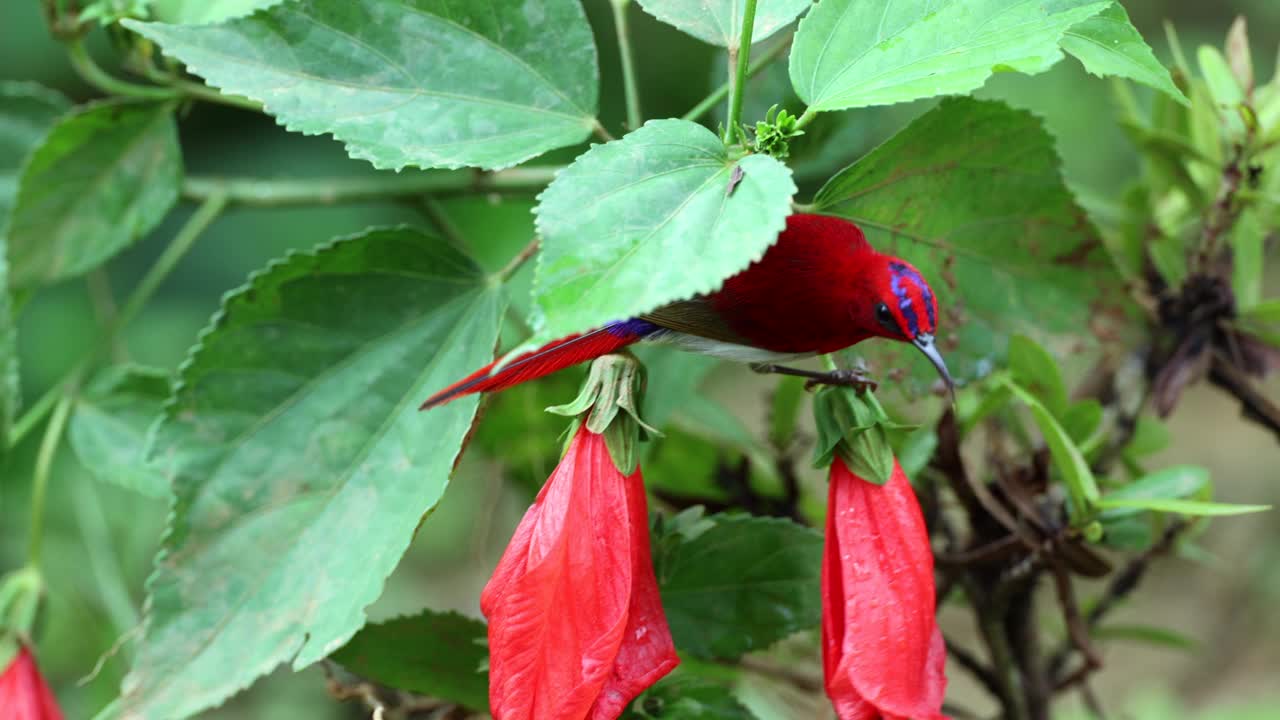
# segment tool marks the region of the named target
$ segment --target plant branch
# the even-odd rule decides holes
[[[697,121],[711,110],[728,96],[733,85],[732,81],[727,81],[718,87],[681,117],[682,120],[691,121]],[[775,60],[790,46],[790,42],[782,42],[771,48],[760,56],[756,62],[748,70],[746,76],[749,80]]]
[[[612,0],[611,4],[613,12],[622,68],[628,130],[633,131],[642,125],[642,115],[634,63],[634,55],[630,41],[627,16],[631,0]]]
[[[252,206],[275,207],[301,205],[325,205],[457,191],[484,191],[536,189],[548,185],[563,166],[535,166],[514,168],[490,173],[471,171],[430,171],[396,174],[389,173],[366,177],[288,179],[266,179],[196,176],[185,178],[181,192],[186,199],[204,201],[215,195],[224,195],[229,203]]]
[[[38,451],[34,468],[32,484],[31,510],[27,565],[33,568],[40,568],[43,536],[44,511],[48,482],[52,469],[52,465],[65,428],[74,398],[79,376],[78,370],[75,378],[64,386],[54,408],[52,417],[47,426]]]
[[[137,84],[118,79],[104,71],[92,58],[80,38],[67,40],[67,50],[73,69],[89,84],[108,94],[135,98],[157,100],[171,100],[179,97],[179,93],[172,89]]]
[[[726,145],[731,144],[738,133],[740,119],[745,91],[757,0],[746,0],[743,13],[742,26],[739,45],[736,49],[737,57],[736,69],[732,69],[733,74],[731,83],[729,109],[723,139]],[[736,48],[730,48],[731,59]]]
[[[8,441],[10,447],[15,446],[56,407],[61,396],[73,390],[83,375],[101,355],[109,350],[120,331],[132,321],[199,236],[227,205],[227,195],[213,193],[195,212],[178,232],[137,285],[90,352],[84,357],[60,380],[43,395],[14,423]]]
[[[516,272],[531,258],[535,255],[539,247],[540,239],[535,236],[528,244],[501,269],[494,276],[498,282],[505,283]]]
[[[1280,440],[1280,409],[1265,396],[1255,388],[1245,372],[1241,370],[1220,351],[1214,350],[1208,377],[1210,383],[1228,393],[1240,402],[1242,416],[1269,430]]]

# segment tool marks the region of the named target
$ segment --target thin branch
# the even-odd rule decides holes
[[[515,168],[489,173],[470,171],[429,171],[395,174],[383,174],[366,177],[275,179],[193,176],[185,179],[182,188],[184,198],[198,201],[222,193],[230,203],[251,206],[276,207],[299,205],[324,205],[418,196],[433,193],[514,190],[534,190],[549,184],[564,166],[532,166]]]
[[[739,131],[739,124],[743,104],[757,4],[757,0],[746,0],[743,11],[742,26],[739,43],[736,48],[730,47],[730,58],[737,51],[736,68],[731,68],[732,78],[730,93],[729,107],[723,139],[726,145],[731,144]]]
[[[634,62],[634,56],[629,33],[627,15],[631,0],[612,0],[611,4],[614,18],[622,68],[628,130],[636,130],[642,123],[642,115]]]
[[[1000,680],[991,668],[957,642],[949,638],[944,639],[948,655],[962,668],[968,672],[990,693],[995,697],[1000,698],[1002,693]]]
[[[180,93],[172,89],[136,84],[118,79],[103,70],[92,58],[85,47],[82,39],[75,38],[67,41],[68,56],[74,69],[87,83],[108,94],[142,99],[163,100],[172,100],[180,97]]]
[[[1243,417],[1252,421],[1271,431],[1280,441],[1280,409],[1265,396],[1256,389],[1246,373],[1229,360],[1226,355],[1218,350],[1214,350],[1208,377],[1211,383],[1234,397],[1240,402]]]
[[[540,242],[539,238],[534,237],[510,262],[495,274],[495,278],[500,282],[505,282],[531,258],[535,255],[539,247]]]
[[[732,84],[730,80],[718,87],[680,118],[687,121],[696,121],[709,112],[729,95]],[[781,42],[760,55],[758,60],[748,69],[747,75],[748,80],[753,77],[779,57],[790,47],[790,42]]]

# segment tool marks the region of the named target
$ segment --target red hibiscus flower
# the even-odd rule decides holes
[[[828,514],[822,576],[823,612],[822,633],[825,688],[841,720],[932,720],[940,717],[946,682],[944,671],[946,649],[935,618],[935,588],[930,543],[919,506],[906,476],[895,461],[892,476],[884,486],[875,485],[852,473],[837,453],[831,465]]]
[[[602,437],[583,426],[579,428],[569,448],[517,528],[499,564],[481,596],[481,609],[489,621],[491,711],[497,720],[611,720],[618,717],[631,700],[679,664],[661,604],[651,560],[645,490],[638,467],[629,477],[618,471]]]
[[[63,716],[52,692],[41,675],[32,654],[25,645],[19,645],[18,650],[0,677],[0,720],[62,720]]]

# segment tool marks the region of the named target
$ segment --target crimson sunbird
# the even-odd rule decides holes
[[[830,380],[829,375],[782,367],[773,363],[838,351],[875,336],[913,344],[930,360],[950,390],[954,386],[935,342],[937,302],[928,284],[911,264],[873,249],[857,225],[839,218],[810,214],[792,214],[775,244],[755,263],[727,280],[719,291],[672,303],[634,318],[614,322],[588,332],[563,338],[515,358],[495,372],[494,362],[431,396],[421,407],[427,409],[471,393],[502,390],[643,341],[670,343],[687,350],[752,364],[758,369]]]

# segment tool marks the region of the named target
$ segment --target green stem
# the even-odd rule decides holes
[[[251,99],[235,95],[227,94],[209,86],[183,79],[173,74],[165,73],[148,64],[140,68],[134,64],[131,69],[144,75],[154,82],[171,87],[181,94],[191,98],[256,112],[263,112],[263,107],[261,103]]]
[[[530,259],[535,255],[538,249],[540,241],[538,237],[534,237],[509,263],[493,275],[498,282],[504,283]]]
[[[534,166],[512,168],[490,173],[470,171],[433,171],[395,174],[387,173],[367,177],[304,179],[264,179],[192,176],[185,179],[182,188],[182,195],[189,200],[206,200],[215,195],[224,195],[230,203],[255,206],[279,206],[336,204],[455,191],[527,190],[540,188],[550,183],[562,166]]]
[[[67,49],[72,66],[81,77],[91,85],[107,94],[138,98],[160,100],[179,98],[179,93],[171,89],[136,84],[117,79],[98,66],[87,51],[82,40],[77,38],[67,41]]]
[[[797,120],[796,129],[801,129],[807,125],[817,116],[817,111],[810,107],[808,107]]]
[[[629,35],[627,13],[631,0],[611,0],[620,55],[623,78],[628,130],[635,130],[643,123],[634,63],[634,56]]]
[[[198,238],[226,207],[229,198],[224,194],[214,194],[203,202],[177,233],[138,284],[123,305],[112,326],[107,333],[108,338],[113,337],[136,316]]]
[[[733,82],[725,82],[682,116],[681,119],[688,121],[696,121],[711,110],[728,96]],[[785,41],[772,47],[758,58],[757,62],[750,67],[747,72],[747,79],[751,78],[783,54],[790,44]]]
[[[178,232],[135,288],[91,351],[60,380],[43,395],[14,423],[9,439],[9,447],[15,446],[56,407],[60,397],[72,391],[83,375],[102,354],[110,349],[115,337],[140,311],[198,237],[227,205],[228,199],[225,194],[215,194],[205,201]]]
[[[65,427],[75,395],[75,388],[78,383],[79,372],[74,379],[64,387],[42,438],[35,463],[31,504],[31,515],[27,565],[34,568],[40,568],[43,534],[44,509],[48,483],[53,461]]]
[[[746,0],[736,68],[731,85],[729,111],[723,137],[725,144],[731,144],[736,136],[740,119],[745,91],[757,0]]]

